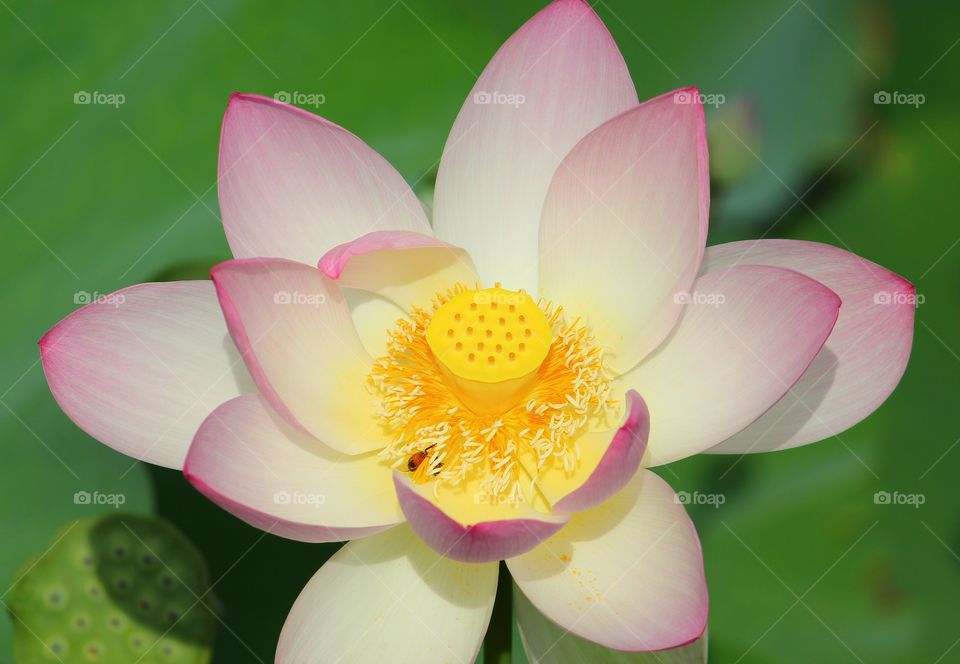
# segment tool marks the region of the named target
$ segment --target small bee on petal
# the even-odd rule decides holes
[[[411,455],[407,462],[407,467],[410,472],[416,471],[422,463],[426,460],[427,456],[424,451],[418,451]]]
[[[430,452],[435,446],[435,444],[429,446],[421,451],[417,451],[411,455],[407,462],[407,467],[410,472],[415,472],[427,459]]]

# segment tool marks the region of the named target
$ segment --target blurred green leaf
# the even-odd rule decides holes
[[[770,223],[770,211],[782,212],[794,201],[788,189],[801,193],[830,163],[856,140],[862,128],[858,127],[858,107],[867,106],[879,84],[878,64],[865,61],[876,40],[867,12],[858,11],[857,4],[817,0],[771,2],[754,0],[706,4],[689,0],[655,5],[602,0],[596,7],[613,33],[633,73],[641,100],[671,89],[691,85],[698,85],[706,108],[711,154],[711,175],[715,185],[711,210],[715,235],[735,227],[756,229]],[[752,154],[744,158],[744,143]]]

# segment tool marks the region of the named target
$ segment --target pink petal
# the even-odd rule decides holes
[[[643,400],[634,390],[626,394],[627,404],[623,421],[616,431],[586,433],[576,442],[580,452],[578,465],[573,478],[555,476],[560,473],[545,474],[538,482],[538,488],[551,502],[553,512],[566,513],[581,511],[595,506],[612,497],[628,483],[639,468],[647,443],[650,425],[649,413]]]
[[[412,305],[427,307],[437,292],[444,292],[458,282],[473,286],[476,281],[476,272],[470,257],[465,251],[427,235],[402,231],[382,231],[366,235],[354,241],[334,247],[320,259],[319,269],[343,288],[352,288],[373,292],[392,301],[408,311]]]
[[[559,0],[549,5],[525,24],[500,48],[480,77],[463,106],[448,139],[438,173],[434,210],[434,226],[439,236],[471,252],[484,283],[503,282],[506,287],[536,292],[537,270],[537,231],[547,186],[562,158],[584,135],[613,116],[634,106],[638,100],[624,62],[609,32],[587,3],[577,0]]]
[[[705,246],[709,203],[708,161],[703,110],[695,87],[664,94],[617,117],[591,132],[567,155],[553,179],[546,198],[540,232],[540,293],[586,319],[601,342],[613,350],[608,356],[611,366],[622,372],[627,371],[660,344],[672,328],[684,307],[677,294],[688,290],[696,276]]]
[[[206,416],[221,403],[255,388],[228,336],[212,284],[206,280],[135,285],[100,298],[69,315],[40,339],[41,360],[51,392],[64,412],[85,432],[107,445],[131,457],[170,468],[181,468],[194,432]]]
[[[381,662],[393,664],[415,664],[435,662],[474,662],[490,620],[497,586],[498,568],[496,564],[477,565],[460,563],[441,556],[426,547],[408,527],[400,526],[369,538],[348,543],[326,562],[307,584],[292,607],[281,632],[275,660],[276,664],[315,664],[319,662]]]
[[[819,281],[838,294],[842,301],[839,318],[824,346],[807,370],[786,395],[752,425],[708,451],[726,453],[757,452],[795,447],[839,434],[871,414],[891,393],[905,370],[912,343],[916,296],[914,286],[897,275],[849,252],[824,244],[787,240],[761,240],[720,245],[708,249],[704,269],[708,273],[736,264],[772,265],[793,269]]]
[[[741,266],[711,273],[695,281],[693,291],[684,298],[690,303],[673,333],[658,350],[620,380],[623,389],[633,389],[643,395],[649,409],[652,426],[644,465],[665,464],[706,450],[745,428],[781,398],[807,369],[833,328],[840,305],[840,298],[823,284],[788,269],[760,266]]]
[[[236,258],[263,256],[283,257],[314,265],[331,247],[376,230],[406,230],[430,233],[429,224],[418,199],[391,165],[356,136],[323,118],[264,96],[233,94],[230,99],[222,125],[218,176],[220,205],[228,242]]]
[[[390,468],[373,455],[349,456],[330,449],[296,429],[272,411],[260,395],[247,395],[229,401],[213,411],[197,431],[182,470],[188,480],[203,494],[231,513],[254,526],[283,537],[310,542],[340,541],[374,534],[404,521],[390,481]]]
[[[575,515],[564,529],[532,551],[506,561],[517,585],[538,610],[565,630],[606,647],[626,651],[649,651],[670,648],[695,641],[703,632],[707,622],[708,600],[701,550],[695,528],[670,487],[654,473],[641,470],[624,489],[602,505]]]
[[[213,269],[212,275],[230,332],[261,392],[275,409],[291,423],[334,449],[351,454],[357,454],[384,447],[388,441],[377,420],[373,396],[366,390],[366,380],[372,361],[360,342],[347,305],[337,285],[312,266],[283,259],[246,259],[221,263]]]
[[[415,531],[431,548],[450,559],[473,563],[496,561],[528,551],[563,527],[569,516],[540,513],[527,505],[492,505],[481,502],[476,494],[466,490],[456,493],[442,491],[438,500],[435,496],[431,485],[419,485],[412,482],[409,477],[399,472],[394,472],[394,482],[398,498],[405,516]]]

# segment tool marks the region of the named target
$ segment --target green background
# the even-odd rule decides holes
[[[724,505],[691,507],[702,538],[711,593],[710,661],[797,664],[812,662],[960,662],[960,502],[956,491],[960,462],[957,398],[960,393],[960,253],[956,195],[960,181],[960,47],[960,11],[954,3],[814,0],[703,2],[598,1],[595,7],[619,43],[642,99],[690,83],[726,102],[707,109],[713,178],[712,243],[762,236],[800,238],[836,244],[890,268],[915,283],[921,296],[910,365],[897,391],[872,417],[839,437],[792,451],[749,457],[695,457],[661,470],[676,490],[724,494]],[[499,45],[541,6],[536,2],[420,0],[305,2],[234,0],[63,3],[1,0],[0,53],[5,94],[0,113],[0,304],[4,313],[0,339],[0,591],[24,561],[44,549],[62,523],[97,511],[73,502],[74,491],[123,492],[128,510],[160,513],[184,531],[206,555],[222,610],[215,663],[270,662],[282,621],[301,587],[336,547],[300,544],[261,534],[206,502],[176,473],[133,462],[87,438],[57,409],[44,382],[35,341],[74,307],[77,292],[102,293],[147,280],[198,277],[229,254],[217,216],[216,155],[221,117],[230,91],[321,94],[325,102],[312,110],[352,130],[385,156],[427,198],[447,131],[474,80]],[[921,507],[874,504],[877,490],[924,495]],[[122,106],[76,105],[73,96],[81,91],[123,94]],[[878,91],[923,94],[923,105],[875,104]],[[0,621],[0,662],[10,661],[11,625]],[[494,629],[510,626],[498,607]]]

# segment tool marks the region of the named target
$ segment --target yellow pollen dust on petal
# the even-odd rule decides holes
[[[523,291],[510,291],[499,287],[480,289],[459,284],[435,296],[429,308],[414,307],[409,319],[400,320],[389,334],[386,354],[375,361],[368,380],[380,401],[382,422],[394,440],[380,455],[397,469],[410,473],[416,483],[433,482],[435,495],[443,485],[454,489],[474,483],[481,488],[477,501],[517,503],[533,499],[538,478],[548,472],[575,473],[580,455],[575,442],[594,417],[604,421],[616,410],[616,402],[609,399],[610,379],[601,350],[587,326],[565,320],[562,309],[544,301],[535,301]]]

